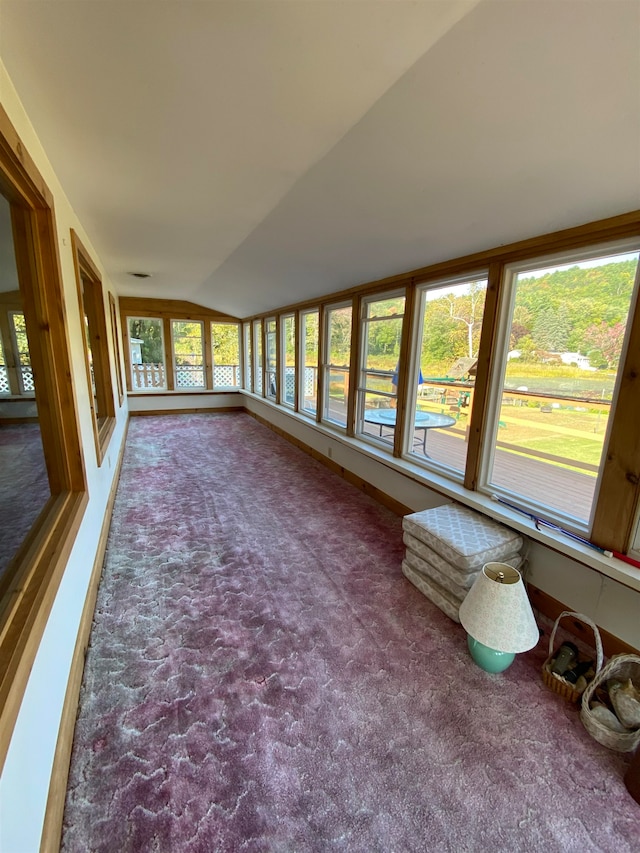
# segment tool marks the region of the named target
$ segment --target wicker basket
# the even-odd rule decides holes
[[[554,676],[551,670],[551,664],[555,656],[554,649],[554,643],[557,629],[562,618],[568,616],[575,618],[587,624],[592,628],[595,640],[596,656],[595,672],[597,677],[603,665],[603,652],[601,638],[597,626],[589,617],[579,613],[568,611],[563,611],[556,620],[549,641],[549,655],[542,667],[543,682],[551,689],[569,701],[576,703],[582,695],[581,691],[576,690],[574,686]]]
[[[605,684],[610,679],[616,679],[622,681],[631,678],[636,685],[640,685],[640,656],[632,654],[620,654],[612,657],[591,682],[587,686],[582,696],[581,719],[585,727],[592,737],[607,748],[620,752],[629,752],[635,750],[640,743],[640,729],[632,730],[624,733],[614,732],[594,717],[590,705],[590,701],[594,692],[600,684]]]

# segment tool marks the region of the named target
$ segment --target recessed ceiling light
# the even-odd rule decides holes
[[[152,274],[143,272],[130,272],[129,275],[130,275],[137,278],[143,279],[150,278]]]

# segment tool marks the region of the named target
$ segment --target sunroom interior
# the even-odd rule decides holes
[[[170,4],[152,21],[147,3],[130,10],[126,28],[114,6],[2,2],[0,85],[0,662],[0,842],[55,850],[65,792],[58,772],[68,763],[83,662],[129,418],[169,413],[245,411],[399,514],[455,501],[508,525],[527,537],[528,585],[533,605],[552,619],[564,608],[589,615],[600,628],[609,652],[639,649],[640,559],[640,444],[638,440],[640,195],[640,8],[636,2],[580,4],[462,2],[447,5],[380,3],[368,20],[364,9],[312,3],[283,14],[281,4]],[[231,66],[229,32],[253,57],[229,91],[210,83]],[[169,77],[171,118],[144,101],[148,83],[163,91]],[[154,33],[148,76],[127,33]],[[172,32],[176,63],[166,72],[162,47]],[[102,30],[122,51],[95,48]],[[204,34],[213,40],[220,54],[204,56]],[[203,54],[188,66],[192,38]],[[70,79],[78,84],[72,106],[66,101]],[[284,80],[294,68],[302,75],[297,85]],[[302,39],[311,59],[303,60],[296,45]],[[99,62],[85,74],[89,55]],[[265,48],[265,24],[274,36]]]

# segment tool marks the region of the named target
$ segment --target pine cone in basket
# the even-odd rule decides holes
[[[610,699],[616,714],[621,723],[628,729],[636,729],[640,728],[640,692],[634,685],[630,678],[625,682],[611,680],[608,684],[608,688]]]

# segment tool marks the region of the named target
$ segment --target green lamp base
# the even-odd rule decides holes
[[[502,652],[494,650],[482,644],[468,634],[468,647],[472,658],[477,665],[482,669],[490,673],[497,673],[502,672],[510,666],[515,658],[515,653]]]

